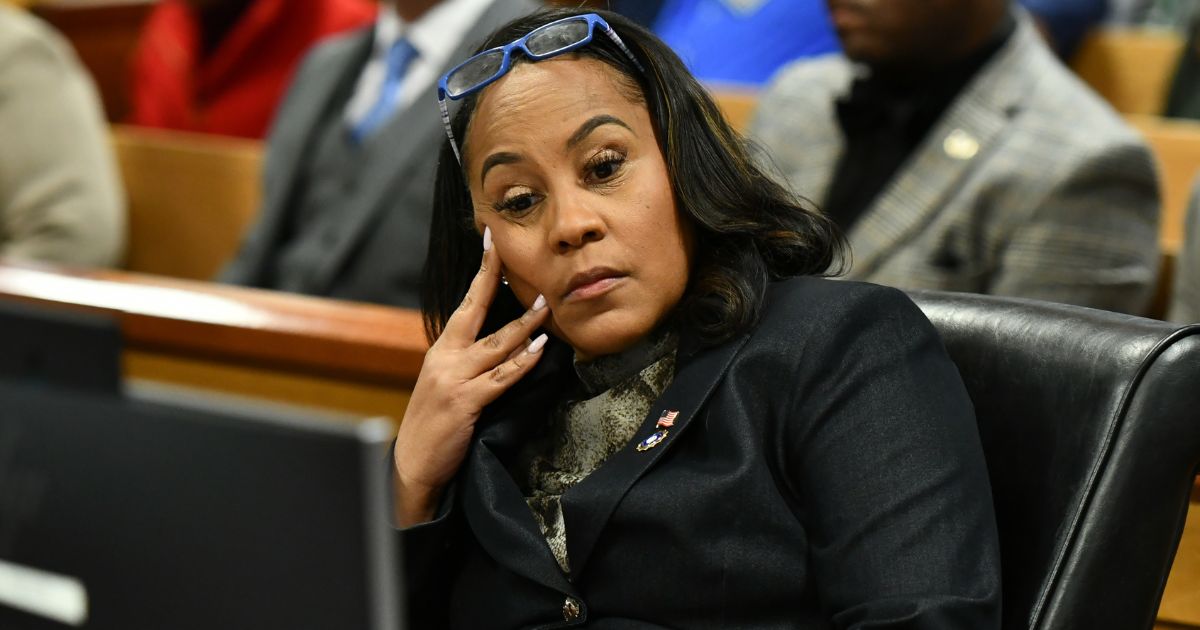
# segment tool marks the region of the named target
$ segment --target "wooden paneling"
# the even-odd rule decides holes
[[[154,0],[115,0],[107,2],[86,2],[57,0],[38,0],[31,3],[30,10],[60,31],[72,44],[81,60],[95,79],[109,120],[118,121],[125,120],[129,111],[129,78],[131,59],[142,25]]]
[[[1185,528],[1161,603],[1158,616],[1161,621],[1180,624],[1172,627],[1185,627],[1200,628],[1200,492],[1196,492],[1193,497]]]
[[[713,85],[709,88],[726,119],[735,130],[743,134],[747,131],[757,104],[758,94],[754,89],[739,86],[719,85]]]
[[[384,414],[400,418],[427,349],[419,313],[414,311],[113,271],[72,271],[55,268],[0,264],[0,299],[17,299],[59,307],[111,313],[119,320],[127,350],[123,358],[127,376],[219,390],[289,402],[334,408],[361,414]]]
[[[1071,65],[1079,76],[1123,114],[1158,115],[1163,112],[1170,85],[1183,44],[1182,38],[1173,31],[1144,29],[1106,29],[1095,32],[1084,42]]]
[[[1166,253],[1173,255],[1178,253],[1183,241],[1186,208],[1196,176],[1200,173],[1200,122],[1149,116],[1129,116],[1128,121],[1142,133],[1151,147],[1159,166],[1163,200],[1163,208],[1161,218],[1160,243]]]
[[[243,235],[257,214],[261,196],[262,144],[256,141],[216,136],[115,125],[111,134],[129,204],[129,240],[124,268],[133,271],[188,279],[211,280],[234,255]]]

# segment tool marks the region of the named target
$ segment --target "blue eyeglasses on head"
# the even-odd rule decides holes
[[[595,14],[585,14],[564,18],[541,26],[509,44],[484,51],[474,55],[445,74],[438,83],[438,101],[445,130],[456,158],[461,165],[462,159],[452,129],[446,99],[458,100],[480,90],[500,78],[511,69],[513,51],[520,50],[531,60],[538,61],[576,50],[591,42],[597,25],[623,51],[637,68],[644,73],[644,69],[613,29],[603,18]]]

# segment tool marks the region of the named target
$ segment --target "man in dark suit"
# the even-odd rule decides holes
[[[421,267],[425,258],[436,156],[443,132],[436,101],[436,79],[467,57],[482,38],[499,26],[540,6],[532,0],[394,0],[383,4],[374,27],[329,40],[312,51],[296,75],[269,136],[264,179],[264,201],[257,221],[246,237],[237,256],[222,273],[221,280],[231,283],[308,294],[410,307],[417,307]]]

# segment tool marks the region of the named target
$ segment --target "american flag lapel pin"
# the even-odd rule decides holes
[[[669,434],[669,430],[674,424],[675,419],[679,412],[676,410],[668,410],[663,412],[656,424],[656,431],[638,444],[636,450],[640,452],[644,452],[657,446],[663,442]]]

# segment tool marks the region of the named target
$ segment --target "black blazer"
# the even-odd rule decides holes
[[[681,341],[675,379],[650,411],[634,440],[562,497],[571,575],[562,574],[508,470],[522,443],[574,376],[569,349],[554,348],[524,382],[486,411],[464,464],[435,521],[404,531],[414,627],[493,628],[857,628],[966,629],[999,627],[999,559],[990,489],[970,400],[932,325],[902,292],[873,285],[796,277],[770,286],[760,324],[752,332],[707,350],[686,335]],[[674,426],[658,446],[638,451],[664,410],[679,410]]]

